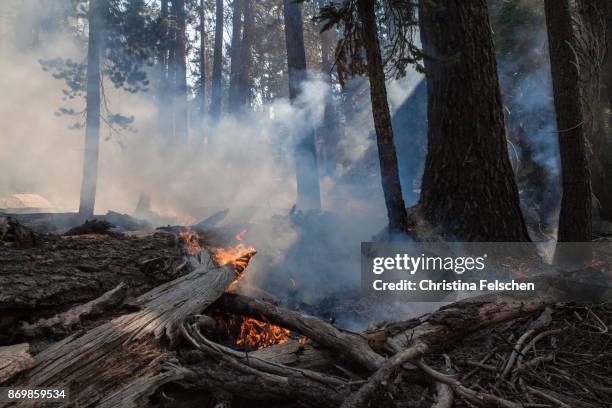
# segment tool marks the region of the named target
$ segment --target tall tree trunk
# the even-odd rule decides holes
[[[366,52],[368,73],[370,85],[370,94],[379,156],[382,186],[389,220],[389,233],[393,235],[407,232],[407,217],[399,177],[397,158],[386,91],[385,76],[378,37],[378,29],[375,14],[375,0],[358,0],[358,9],[363,32],[362,36]]]
[[[320,209],[321,205],[320,198],[320,189],[314,129],[306,129],[303,134],[296,134],[297,140],[295,151],[297,190],[297,208],[301,210]],[[306,78],[307,72],[303,33],[303,24],[300,6],[291,0],[283,0],[288,73],[289,79],[289,96],[293,103],[301,91],[301,85]]]
[[[248,104],[251,94],[251,77],[253,29],[254,19],[254,0],[244,0],[243,9],[244,21],[240,51],[241,55],[240,60],[240,67],[238,85],[238,90],[239,102],[242,107]]]
[[[223,10],[224,0],[216,0],[215,35],[212,78],[210,116],[217,119],[221,111],[221,99],[222,77],[223,47],[223,38],[224,14]]]
[[[174,54],[174,62],[176,79],[175,80],[175,112],[174,116],[175,136],[175,140],[180,144],[185,144],[188,140],[188,116],[187,93],[186,56],[186,30],[185,7],[184,0],[172,0],[173,10],[176,20],[176,36]]]
[[[585,120],[581,104],[580,75],[574,51],[576,47],[575,35],[572,25],[572,17],[569,0],[545,0],[545,7],[548,35],[550,60],[556,113],[561,164],[562,182],[563,193],[559,218],[558,241],[565,242],[586,242],[592,240],[592,225],[591,220],[592,202],[591,179],[589,156],[585,134]]]
[[[230,52],[230,80],[227,111],[231,112],[239,106],[239,89],[241,56],[242,18],[244,4],[245,0],[234,0],[233,5],[232,30],[232,40]]]
[[[89,23],[89,33],[87,58],[86,109],[86,129],[83,168],[83,175],[80,198],[79,213],[83,219],[91,218],[94,212],[97,184],[99,153],[100,125],[101,70],[102,54],[104,47],[104,39],[106,27],[106,16],[109,8],[108,0],[91,0],[88,19]]]
[[[592,146],[593,156],[591,160],[592,187],[599,209],[599,216],[606,221],[612,221],[612,189],[609,184],[612,179],[612,125],[610,111],[612,99],[612,5],[609,0],[578,0],[582,24],[582,35],[586,37],[589,55],[598,54],[604,56],[603,62],[593,57],[588,61],[589,67],[583,67],[582,72],[590,73],[590,77],[582,78],[582,84],[585,88],[586,96],[589,100],[587,105],[592,111],[589,116],[593,123],[588,129],[588,138]]]
[[[425,63],[428,91],[428,150],[419,205],[426,220],[448,238],[468,241],[521,242],[530,240],[520,208],[518,190],[508,155],[505,127],[492,34],[486,0],[438,0],[435,5],[422,0],[419,11],[422,42],[426,56]]]
[[[332,82],[332,72],[334,68],[334,59],[333,55],[334,43],[334,29],[332,28],[320,33],[321,54],[322,70],[323,77],[330,89],[330,96],[326,102],[323,121],[321,127],[318,132],[322,141],[322,159],[324,171],[328,174],[333,175],[335,171],[337,159],[337,150],[340,137],[340,121],[336,99],[331,88]],[[318,4],[320,8],[325,4],[323,0],[319,0]]]
[[[206,42],[207,38],[205,22],[205,7],[204,0],[200,0],[200,73],[200,107],[198,123],[198,127],[200,130],[201,138],[204,130],[204,119],[206,112],[206,107],[207,89],[206,85],[208,68]]]
[[[172,89],[172,79],[170,75],[170,67],[174,64],[169,60],[171,40],[170,40],[171,32],[169,28],[169,21],[168,0],[161,0],[161,6],[159,32],[159,45],[157,66],[158,72],[157,106],[158,128],[165,142],[173,138],[173,100],[171,91]]]

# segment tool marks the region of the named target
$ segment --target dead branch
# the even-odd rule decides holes
[[[517,403],[497,397],[491,394],[475,391],[462,385],[460,381],[451,376],[446,375],[435,370],[423,362],[421,361],[415,363],[420,369],[436,381],[449,385],[453,390],[456,393],[467,400],[479,406],[494,406],[504,408],[521,408],[522,404]]]
[[[397,368],[406,362],[411,361],[418,358],[424,354],[429,350],[429,346],[425,342],[417,341],[412,346],[388,359],[368,380],[359,390],[344,401],[341,408],[358,408],[368,406],[371,397],[379,387],[387,383]]]
[[[184,325],[181,328],[181,332],[191,343],[202,352],[221,359],[226,358],[232,358],[247,366],[266,372],[287,377],[296,376],[301,376],[325,384],[336,387],[347,386],[347,381],[340,378],[305,369],[289,367],[279,364],[267,361],[257,357],[250,353],[246,353],[234,350],[228,347],[212,342],[200,333],[195,325],[188,326]]]
[[[262,360],[245,353],[239,352],[215,343],[202,336],[195,325],[188,326],[182,325],[182,334],[198,351],[209,359],[190,353],[184,360],[189,369],[199,378],[195,385],[212,392],[220,389],[235,395],[255,400],[294,400],[301,401],[304,405],[326,408],[338,406],[350,384],[344,380],[313,371],[287,367]],[[198,364],[189,363],[195,359]]]

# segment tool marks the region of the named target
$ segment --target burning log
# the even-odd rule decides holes
[[[256,400],[265,399],[272,400],[279,399],[300,401],[307,405],[326,408],[337,407],[349,389],[350,383],[343,379],[307,369],[294,368],[270,362],[253,356],[212,342],[200,334],[196,325],[188,326],[183,325],[182,330],[183,335],[201,352],[216,363],[211,365],[210,361],[190,367],[200,379],[200,385],[209,390],[211,382],[221,389],[242,395],[247,393],[249,397]],[[228,381],[220,381],[226,377]]]
[[[214,305],[222,310],[233,313],[252,317],[278,325],[299,333],[311,339],[322,346],[347,358],[372,371],[377,369],[384,363],[384,358],[371,349],[366,338],[362,335],[337,328],[331,324],[317,318],[294,311],[278,307],[269,303],[238,295],[226,294]]]
[[[32,368],[6,385],[12,386],[45,387],[60,387],[69,390],[70,406],[125,407],[147,405],[146,398],[164,383],[186,378],[191,373],[175,365],[176,355],[167,347],[177,342],[181,324],[189,316],[199,313],[219,298],[237,277],[242,273],[253,253],[247,253],[241,258],[219,267],[210,252],[202,251],[197,258],[198,267],[187,275],[157,287],[137,298],[133,305],[141,310],[114,319],[83,334],[75,334],[57,343],[35,356]]]

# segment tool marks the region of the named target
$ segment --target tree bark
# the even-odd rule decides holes
[[[575,54],[576,40],[572,24],[572,16],[569,0],[545,0],[545,6],[554,97],[557,120],[557,128],[561,161],[562,185],[563,193],[559,218],[558,241],[565,242],[586,242],[592,240],[592,199],[590,161],[585,133],[585,120],[581,104],[580,75]]]
[[[176,35],[174,52],[175,82],[175,110],[174,115],[175,137],[175,141],[181,144],[185,144],[188,140],[188,117],[187,94],[186,54],[186,32],[185,9],[184,0],[172,0],[173,13],[176,19]]]
[[[389,222],[389,233],[392,235],[405,233],[408,227],[406,213],[399,176],[396,150],[393,138],[393,131],[387,97],[385,81],[385,72],[380,50],[380,46],[378,38],[378,28],[375,15],[375,0],[359,0],[358,5],[360,18],[362,25],[364,46],[366,50],[368,75],[370,83],[370,92],[374,122],[376,132],[382,184]]]
[[[296,142],[295,153],[297,188],[297,209],[302,210],[321,209],[319,178],[314,128],[309,128],[302,130],[303,134],[295,133]],[[287,55],[287,61],[289,81],[289,94],[291,102],[295,102],[301,91],[301,86],[307,76],[302,17],[300,6],[291,0],[283,0],[284,10],[285,36]]]
[[[593,58],[589,63],[593,65],[586,70],[596,77],[583,79],[583,85],[591,93],[591,107],[593,111],[590,116],[593,121],[588,138],[592,146],[593,156],[591,160],[592,185],[593,193],[597,201],[595,207],[598,207],[600,218],[612,223],[612,189],[608,187],[612,176],[612,123],[610,119],[610,110],[612,106],[612,6],[608,0],[578,0],[579,9],[583,24],[583,33],[587,38],[588,44],[597,49],[587,51],[594,51],[605,54],[602,62]]]
[[[425,63],[428,91],[428,150],[423,178],[419,205],[426,222],[440,229],[440,234],[450,239],[477,241],[530,241],[520,207],[518,190],[508,155],[505,127],[492,34],[486,0],[441,0],[433,7],[429,2],[421,1],[419,10],[422,42],[426,56]]]
[[[233,5],[232,30],[232,40],[230,52],[230,79],[228,101],[227,111],[231,113],[239,106],[239,89],[241,56],[242,21],[242,17],[245,0],[234,0]]]
[[[224,0],[216,0],[215,35],[212,78],[210,116],[217,119],[221,111],[221,98],[222,76],[223,48],[223,38],[224,14],[223,10]]]
[[[101,69],[100,69],[106,25],[106,15],[108,11],[108,0],[92,0],[89,12],[89,32],[87,62],[86,105],[86,128],[83,167],[83,174],[80,197],[79,214],[84,220],[93,217],[94,212],[98,172],[100,125]]]

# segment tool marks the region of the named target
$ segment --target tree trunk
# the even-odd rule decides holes
[[[321,159],[325,173],[331,175],[335,173],[338,151],[338,144],[340,140],[340,121],[336,99],[331,88],[333,79],[332,74],[335,65],[333,52],[334,48],[334,28],[325,31],[319,34],[321,50],[322,74],[330,89],[330,96],[325,106],[323,122],[321,128],[318,132],[319,137],[322,141],[321,155]],[[323,0],[319,0],[318,4],[320,8],[325,4]]]
[[[569,0],[545,0],[545,6],[554,97],[557,120],[557,128],[561,161],[562,183],[563,193],[559,218],[558,241],[565,242],[586,242],[592,240],[592,225],[591,220],[592,202],[591,179],[589,156],[585,134],[585,121],[581,104],[580,75],[574,50],[576,46],[575,35],[572,25],[572,17]]]
[[[184,0],[172,0],[173,11],[176,19],[176,36],[174,54],[174,62],[176,79],[175,82],[175,111],[174,115],[175,135],[175,140],[180,144],[185,144],[188,140],[188,117],[187,94],[186,57],[186,32],[185,9]]]
[[[426,56],[425,63],[428,91],[428,150],[419,205],[425,220],[450,239],[499,242],[530,241],[520,207],[518,190],[508,155],[505,127],[492,34],[486,0],[440,0],[435,7],[424,1],[420,2],[421,39]]]
[[[223,48],[223,28],[224,24],[223,0],[216,0],[215,37],[213,63],[211,97],[210,116],[217,119],[221,111],[221,98],[222,76]]]
[[[202,131],[203,129],[203,120],[206,113],[206,95],[207,91],[206,87],[207,73],[208,68],[207,66],[206,43],[205,11],[205,7],[204,0],[200,0],[200,111],[199,126]]]
[[[368,75],[370,83],[370,93],[380,164],[382,187],[388,214],[390,234],[401,234],[407,231],[407,217],[400,183],[396,151],[394,141],[385,83],[385,73],[381,55],[378,37],[378,29],[375,14],[375,0],[359,0],[358,5],[360,18],[362,25],[364,46],[366,50]]]
[[[596,199],[600,218],[612,222],[612,190],[609,186],[609,182],[612,178],[612,128],[610,120],[610,112],[612,97],[612,6],[608,0],[579,0],[579,8],[583,24],[583,34],[588,40],[593,39],[597,40],[587,43],[596,49],[586,51],[605,53],[603,62],[593,58],[588,62],[593,65],[585,70],[595,77],[583,78],[582,84],[588,89],[590,101],[592,125],[589,129],[588,138],[592,146],[593,156],[591,161],[592,183],[593,193]]]
[[[234,0],[233,6],[232,29],[232,40],[230,52],[230,80],[227,111],[231,113],[239,106],[239,89],[241,56],[241,52],[240,48],[241,44],[242,28],[242,18],[244,3],[245,0]]]
[[[106,18],[108,11],[108,0],[92,0],[89,12],[89,32],[87,62],[86,105],[86,129],[83,168],[83,175],[80,198],[79,213],[83,219],[91,218],[94,212],[97,183],[99,152],[100,126],[101,69],[100,69],[104,41]]]
[[[247,105],[250,99],[251,88],[251,81],[252,49],[252,42],[254,18],[254,0],[243,0],[244,2],[243,7],[244,21],[242,37],[240,48],[241,57],[240,58],[240,68],[238,84],[239,105],[243,106]]]
[[[161,6],[159,32],[159,45],[157,66],[158,70],[157,108],[158,122],[158,128],[161,135],[165,141],[172,139],[173,127],[173,118],[172,111],[173,101],[171,97],[171,78],[169,74],[171,63],[169,59],[170,33],[168,21],[169,17],[168,6],[168,0],[161,0]]]
[[[320,209],[320,190],[314,129],[305,129],[303,134],[296,134],[297,143],[295,149],[297,189],[297,208],[301,210]],[[307,75],[303,31],[303,24],[300,6],[291,0],[284,0],[284,16],[289,84],[289,93],[290,99],[293,103],[301,91],[301,86]]]

